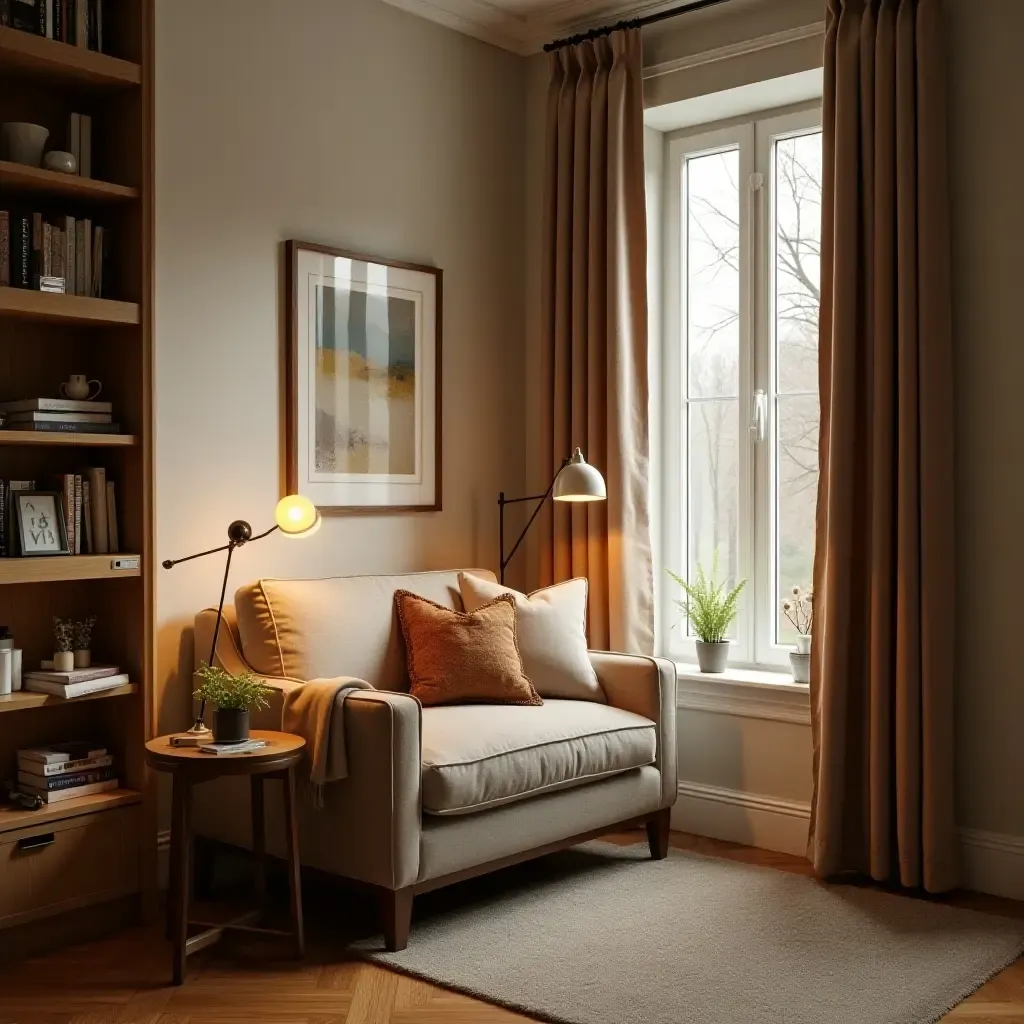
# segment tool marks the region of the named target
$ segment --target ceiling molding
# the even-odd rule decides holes
[[[624,19],[655,14],[678,5],[679,0],[555,0],[539,7],[536,14],[518,16],[486,0],[383,0],[393,6],[523,56],[539,53],[548,41],[585,29]]]

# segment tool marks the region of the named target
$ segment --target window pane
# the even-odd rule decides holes
[[[819,132],[780,140],[775,145],[774,173],[776,222],[775,293],[778,392],[783,393],[817,391],[817,360],[819,292],[822,158],[821,136]]]
[[[739,256],[740,251],[739,208],[739,151],[734,150],[691,158],[686,162],[685,214],[686,220],[686,311],[688,366],[688,396],[693,397],[736,397],[738,392],[739,338]]]
[[[731,399],[690,402],[688,408],[689,443],[688,480],[688,579],[694,579],[698,562],[710,573],[716,556],[718,561],[718,578],[735,582],[739,572],[738,521],[739,516],[738,469],[738,401]]]

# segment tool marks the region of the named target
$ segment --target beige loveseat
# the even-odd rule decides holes
[[[265,580],[238,590],[219,637],[217,659],[230,672],[251,668],[279,693],[269,709],[254,716],[254,728],[281,728],[282,694],[307,679],[345,675],[367,680],[376,689],[351,691],[343,708],[348,777],[326,785],[323,808],[317,809],[308,793],[299,803],[301,863],[375,887],[381,899],[383,932],[389,950],[407,945],[413,895],[576,843],[620,826],[646,824],[653,858],[667,853],[669,810],[676,797],[675,670],[671,662],[592,651],[591,658],[605,702],[547,699],[540,708],[482,705],[423,708],[409,693],[403,642],[394,607],[394,590],[405,589],[461,611],[457,571],[293,581]],[[245,781],[226,779],[197,789],[194,815],[198,834],[242,846],[251,846]],[[208,652],[216,619],[215,609],[196,616],[195,651]],[[281,828],[268,829],[271,852],[273,843]],[[268,818],[280,814],[271,797]],[[489,571],[466,570],[491,581]]]

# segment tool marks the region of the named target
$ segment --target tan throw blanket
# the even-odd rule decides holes
[[[311,766],[310,780],[313,787],[314,804],[318,807],[323,805],[323,786],[328,782],[344,779],[347,775],[343,706],[347,695],[356,689],[374,689],[368,682],[354,677],[336,677],[329,679],[314,679],[292,689],[285,695],[282,717],[282,730],[301,736],[306,742],[306,754]]]

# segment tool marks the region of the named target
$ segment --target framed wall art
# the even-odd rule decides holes
[[[16,519],[21,556],[66,555],[70,554],[65,525],[61,493],[54,491],[14,491],[13,512]]]
[[[323,513],[441,510],[441,409],[442,271],[436,268],[380,259],[292,239],[286,243],[287,347],[285,365],[288,492],[306,494]]]

